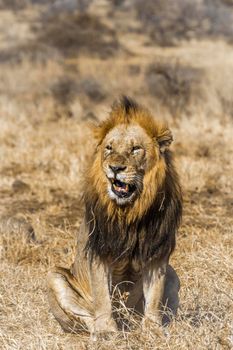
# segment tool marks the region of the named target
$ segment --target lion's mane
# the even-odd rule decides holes
[[[89,235],[86,247],[87,252],[92,256],[98,257],[103,261],[110,260],[114,262],[125,257],[136,260],[143,264],[154,258],[161,259],[169,256],[175,248],[175,235],[181,219],[182,211],[182,197],[178,177],[173,164],[171,150],[165,149],[157,166],[149,174],[145,174],[143,184],[143,193],[131,206],[120,207],[109,198],[104,183],[104,176],[101,166],[101,156],[97,146],[94,157],[87,172],[86,180],[84,186],[84,195],[86,222],[89,226]],[[164,124],[157,123],[147,109],[138,105],[131,99],[125,97],[114,105],[109,118],[95,130],[99,145],[109,131],[118,124],[138,123],[152,138],[158,137],[160,142],[166,144],[171,136],[169,131]]]

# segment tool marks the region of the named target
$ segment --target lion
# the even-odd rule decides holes
[[[178,305],[179,280],[174,270],[169,264],[169,258],[175,247],[175,238],[182,214],[182,195],[178,177],[172,161],[172,154],[169,147],[173,139],[172,134],[165,123],[158,122],[147,109],[128,97],[123,97],[113,105],[109,118],[94,127],[93,131],[96,142],[96,149],[86,171],[83,187],[85,210],[85,216],[78,235],[75,261],[70,269],[56,268],[48,274],[48,292],[50,307],[55,317],[65,331],[76,332],[88,331],[94,336],[99,334],[118,331],[119,327],[113,314],[113,291],[117,288],[126,296],[125,307],[142,316],[143,328],[153,323],[160,328],[170,317],[163,310],[169,310],[175,315]]]

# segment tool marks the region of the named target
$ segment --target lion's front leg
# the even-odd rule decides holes
[[[160,313],[160,309],[162,301],[164,290],[166,270],[167,266],[167,262],[154,262],[147,266],[143,275],[143,290],[145,302],[144,315],[143,325],[146,327],[150,322],[156,323],[158,326],[162,326],[162,318]]]
[[[109,278],[111,273],[109,269],[106,265],[99,261],[96,260],[91,262],[90,266],[91,278],[92,291],[93,295],[93,299],[95,314],[95,322],[94,326],[95,334],[113,332],[117,331],[117,327],[115,322],[112,316],[112,308],[110,295],[109,288]]]

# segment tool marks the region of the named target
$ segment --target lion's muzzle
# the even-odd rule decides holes
[[[128,168],[124,165],[109,165],[106,169],[106,175],[109,182],[108,188],[108,192],[111,199],[115,200],[118,204],[123,205],[129,203],[133,200],[136,195],[137,191],[137,185],[135,181],[135,174],[131,171],[132,172],[127,172]]]

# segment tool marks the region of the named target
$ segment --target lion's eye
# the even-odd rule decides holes
[[[106,150],[111,151],[112,150],[112,146],[111,145],[107,145],[106,148]]]
[[[132,153],[136,153],[138,151],[142,149],[142,147],[138,145],[134,146],[132,148]]]

